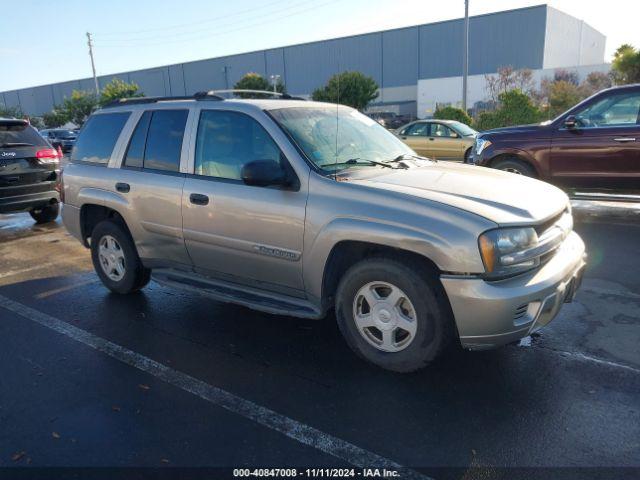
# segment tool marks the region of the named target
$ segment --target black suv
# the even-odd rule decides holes
[[[75,144],[77,138],[77,134],[75,131],[68,129],[46,129],[40,131],[40,134],[49,141],[54,148],[59,148],[65,153],[70,152]]]
[[[58,151],[33,128],[27,121],[18,119],[0,119],[0,213],[10,213],[28,211],[37,223],[44,223],[52,221],[58,216],[59,206],[60,157]]]

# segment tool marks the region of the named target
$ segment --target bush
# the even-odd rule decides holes
[[[234,85],[234,89],[260,90],[267,91],[273,91],[273,85],[269,83],[269,81],[259,74],[251,72],[246,74]],[[269,95],[265,94],[247,93],[237,93],[236,96],[243,98],[269,98]],[[285,90],[283,83],[279,81],[276,84],[276,91],[284,94]]]
[[[378,86],[374,79],[359,72],[351,71],[346,71],[339,74],[333,75],[328,81],[326,85],[313,91],[312,96],[313,100],[337,103],[350,106],[361,111],[365,109],[371,101],[378,97]]]
[[[463,110],[459,108],[448,106],[449,107],[437,108],[434,114],[434,119],[449,120],[454,120],[465,124],[470,127],[472,123],[472,118]]]
[[[533,103],[529,96],[519,90],[515,89],[501,94],[499,96],[500,105],[496,111],[492,112],[484,112],[479,115],[476,124],[476,129],[481,131],[501,127],[535,123],[539,122],[543,117],[542,113]]]

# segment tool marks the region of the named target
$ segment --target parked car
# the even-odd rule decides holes
[[[0,213],[11,213],[28,211],[37,223],[43,223],[52,221],[59,215],[59,198],[58,185],[60,168],[58,151],[44,139],[38,133],[26,120],[0,118]]]
[[[420,155],[441,160],[449,160],[462,161],[468,158],[473,147],[477,133],[474,129],[460,122],[449,120],[418,120],[398,129],[397,134],[409,146]]]
[[[70,152],[75,144],[77,137],[77,132],[69,129],[46,129],[40,130],[40,134],[45,138],[56,148],[60,147],[64,153]]]
[[[483,132],[477,136],[474,150],[469,162],[543,180],[567,189],[588,190],[595,189],[640,190],[640,85],[629,85],[604,90],[587,99],[553,120],[541,124],[502,128]]]
[[[405,122],[403,117],[393,112],[385,111],[381,112],[373,112],[367,115],[371,118],[387,129],[396,129],[404,124]]]
[[[493,170],[422,159],[393,134],[352,108],[330,104],[281,99],[229,100],[202,93],[194,99],[138,99],[120,102],[96,112],[86,122],[63,175],[63,219],[68,231],[90,249],[95,270],[107,289],[123,294],[137,291],[148,283],[152,272],[157,282],[271,313],[319,319],[335,308],[337,323],[349,346],[363,358],[386,369],[405,372],[426,366],[453,339],[470,349],[484,349],[516,341],[552,321],[565,301],[571,301],[580,282],[585,263],[583,242],[573,230],[569,201],[564,192],[546,183]]]

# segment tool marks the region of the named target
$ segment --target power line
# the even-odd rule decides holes
[[[123,43],[119,45],[98,43],[97,46],[104,48],[113,48],[134,47],[153,46],[169,44],[190,42],[207,38],[213,38],[259,26],[286,18],[298,15],[335,3],[340,0],[330,0],[330,1],[315,5],[313,7],[302,10],[277,17],[272,19],[264,20],[237,28],[228,30],[218,31],[210,34],[184,39],[172,39],[167,41],[139,43],[133,42]]]
[[[203,29],[159,35],[154,35],[146,37],[129,38],[105,39],[98,38],[100,45],[106,45],[126,43],[130,43],[145,42],[160,39],[165,39],[169,36],[173,37],[180,36],[189,36],[205,32],[210,32],[212,27],[210,26]],[[304,0],[291,4],[287,5],[287,7],[267,13],[256,15],[262,19],[284,12],[289,11],[293,8],[300,7],[305,5],[314,3],[315,0]],[[224,26],[228,26],[240,24],[252,19],[251,17],[229,22],[224,22]]]

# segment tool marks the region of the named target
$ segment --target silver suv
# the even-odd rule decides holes
[[[337,323],[349,346],[365,359],[389,370],[407,372],[426,366],[454,338],[468,349],[483,349],[514,342],[549,323],[578,289],[585,263],[585,246],[573,229],[570,205],[564,192],[546,183],[486,168],[435,162],[421,157],[375,121],[348,107],[289,99],[225,100],[209,92],[188,98],[146,98],[123,101],[94,113],[84,126],[63,176],[64,223],[69,231],[90,249],[96,272],[109,290],[124,294],[144,288],[152,275],[157,282],[266,312],[321,319],[334,307]]]

